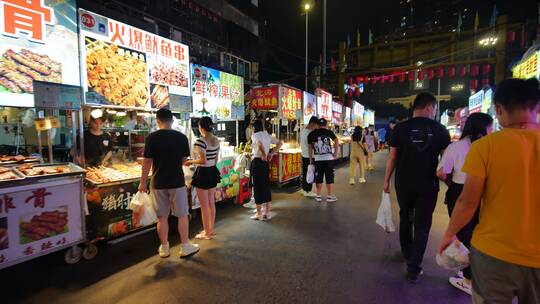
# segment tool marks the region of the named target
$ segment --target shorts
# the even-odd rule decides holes
[[[322,184],[324,180],[327,184],[334,184],[334,160],[330,160],[326,161],[315,161],[315,183],[318,184]]]
[[[155,201],[156,213],[159,218],[165,217],[169,216],[171,209],[173,215],[180,218],[189,214],[189,206],[186,188],[182,186],[181,188],[165,189],[151,189],[151,195]]]

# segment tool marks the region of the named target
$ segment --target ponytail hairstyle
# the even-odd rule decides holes
[[[468,137],[470,138],[471,143],[481,138],[482,137],[487,135],[487,128],[493,124],[493,119],[490,115],[483,113],[473,113],[468,117],[463,131],[460,139],[464,139]]]
[[[199,123],[199,127],[204,130],[208,132],[213,132],[213,122],[211,118],[207,116],[203,116],[205,117],[200,118]]]
[[[511,112],[517,109],[523,109],[531,111],[536,108],[540,101],[540,91],[539,87],[540,83],[537,79],[533,78],[527,80],[511,78],[502,81],[497,88],[494,95],[494,103],[500,105],[509,112]]]

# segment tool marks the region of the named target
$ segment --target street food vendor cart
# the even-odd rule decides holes
[[[103,240],[113,243],[153,229],[153,225],[142,227],[139,221],[139,214],[127,208],[132,196],[136,194],[140,180],[142,168],[139,161],[143,155],[145,138],[156,126],[153,112],[164,107],[176,113],[173,128],[185,131],[189,129],[186,117],[182,112],[191,111],[191,96],[188,46],[80,8],[79,13],[79,43],[81,55],[82,85],[84,92],[84,118],[87,122],[92,117],[102,117],[104,121],[103,131],[109,134],[111,139],[106,145],[110,145],[113,153],[112,160],[99,166],[88,167],[85,183],[85,191],[89,214],[86,218],[88,242]],[[84,160],[84,144],[79,152]],[[84,143],[84,137],[79,141]],[[97,247],[93,254],[97,254]]]
[[[280,186],[285,183],[292,181],[296,181],[301,177],[302,159],[298,138],[302,116],[302,105],[303,91],[281,84],[269,84],[269,85],[258,87],[251,89],[251,109],[259,111],[263,119],[270,122],[272,126],[273,134],[280,139],[284,141],[282,148],[274,156],[270,162],[270,182],[277,182]]]
[[[245,111],[244,96],[244,81],[242,77],[199,65],[191,64],[193,110],[191,115],[192,119],[190,137],[192,145],[200,134],[198,130],[198,118],[205,116],[211,117],[215,124],[214,135],[220,140],[220,153],[217,167],[221,175],[221,182],[216,186],[215,199],[217,203],[237,197],[249,197],[243,194],[249,192],[249,177],[241,178],[235,167],[236,159],[239,154],[239,121],[243,120]],[[195,191],[190,191],[193,203],[191,208],[198,208],[199,206]],[[244,203],[242,199],[239,203]]]
[[[82,182],[84,174],[83,169],[69,162],[69,152],[76,136],[78,113],[81,103],[81,98],[77,43],[76,2],[71,0],[62,2],[46,1],[37,2],[39,9],[46,12],[42,30],[34,30],[25,25],[23,30],[19,19],[7,17],[8,7],[12,15],[15,7],[18,11],[25,11],[27,5],[34,9],[34,4],[19,0],[17,4],[6,1],[2,3],[4,16],[0,46],[1,59],[0,76],[0,109],[3,127],[0,131],[0,229],[0,269],[67,248],[65,256],[66,262],[74,263],[82,257],[82,251],[77,245],[85,241],[85,230]]]

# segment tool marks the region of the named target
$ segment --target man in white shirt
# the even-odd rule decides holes
[[[302,160],[302,194],[306,197],[315,197],[316,195],[312,190],[312,183],[308,183],[306,179],[307,171],[308,167],[310,163],[309,146],[308,139],[309,134],[314,130],[318,128],[318,119],[316,116],[312,116],[310,119],[308,124],[302,130],[300,134],[300,141]]]

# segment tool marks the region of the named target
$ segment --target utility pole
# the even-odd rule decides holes
[[[305,45],[306,43],[305,54],[305,91],[308,91],[308,18],[309,12],[307,8],[306,10],[306,38]]]
[[[322,49],[323,54],[322,71],[322,75],[325,75],[326,73],[326,54],[327,56],[326,49],[326,32],[327,12],[327,1],[325,0],[323,0],[323,51]]]

